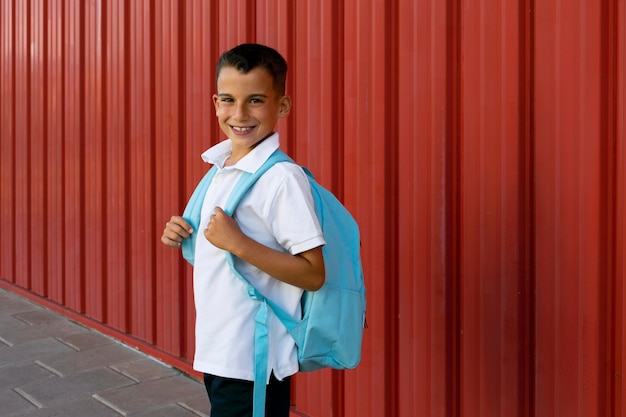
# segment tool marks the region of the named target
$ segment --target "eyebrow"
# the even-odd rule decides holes
[[[258,97],[267,98],[268,96],[268,95],[260,93],[256,93],[248,96],[247,95],[248,100],[250,98]],[[232,96],[232,94],[226,93],[217,93],[218,98],[219,97],[228,96],[228,97]]]

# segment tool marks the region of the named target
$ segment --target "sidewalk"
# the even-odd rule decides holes
[[[121,416],[144,417],[189,417],[208,416],[210,407],[206,393],[202,384],[177,370],[155,360],[108,337],[87,328],[10,292],[0,289],[0,415],[6,417],[45,417],[60,416],[117,417]]]

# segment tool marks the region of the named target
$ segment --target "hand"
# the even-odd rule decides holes
[[[180,248],[184,238],[189,238],[193,231],[192,227],[180,216],[172,216],[169,222],[167,222],[160,241],[165,245],[172,248]]]
[[[205,238],[212,244],[218,248],[233,252],[237,245],[240,239],[244,236],[236,221],[230,216],[225,213],[220,207],[216,207],[214,212],[211,216],[204,233]]]

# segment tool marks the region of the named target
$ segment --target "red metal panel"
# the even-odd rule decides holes
[[[15,40],[14,11],[13,2],[0,2],[0,202],[0,215],[2,220],[9,219],[16,219],[15,210],[15,130],[14,118],[15,112],[15,77],[14,64],[16,55],[14,45]],[[0,252],[0,277],[11,281],[15,281],[15,245],[2,245]],[[16,236],[15,221],[0,221],[0,234],[12,242],[16,242]]]
[[[44,273],[47,285],[47,296],[58,302],[63,302],[63,281],[61,277],[65,276],[64,263],[64,252],[65,248],[63,244],[65,234],[64,219],[64,188],[63,180],[64,174],[63,119],[64,111],[62,102],[63,94],[63,53],[62,0],[55,0],[47,3],[47,38],[46,43],[47,47],[46,66],[46,100],[45,104],[46,124],[46,172],[45,176],[46,204],[46,218],[42,226],[46,231],[46,239],[45,246],[47,267]]]
[[[81,98],[83,92],[81,88],[82,77],[81,66],[81,56],[83,48],[83,39],[81,35],[80,12],[80,0],[65,0],[63,7],[64,12],[63,21],[64,34],[63,59],[64,76],[63,109],[64,119],[63,128],[64,142],[63,146],[64,152],[64,220],[65,232],[62,242],[65,249],[65,275],[56,279],[63,280],[64,296],[63,300],[58,300],[72,310],[80,313],[84,313],[84,236],[83,232],[84,222],[83,206],[84,202],[84,192],[82,182],[84,171],[82,136],[83,108]]]
[[[222,136],[214,116],[215,112],[211,95],[215,92],[215,57],[219,56],[218,39],[211,28],[218,25],[218,19],[217,2],[206,2],[202,0],[196,0],[187,4],[185,9],[186,18],[184,78],[185,82],[185,122],[184,126],[185,138],[185,146],[184,163],[182,167],[185,180],[185,187],[180,198],[178,210],[185,204],[198,182],[208,169],[206,165],[201,163],[200,154],[213,145],[217,143]]]
[[[155,104],[155,160],[159,161],[155,167],[155,181],[158,186],[156,190],[156,205],[153,209],[156,213],[156,222],[152,229],[157,230],[164,226],[163,220],[174,214],[180,213],[182,184],[179,175],[171,175],[181,171],[180,139],[182,135],[180,111],[184,111],[181,98],[179,65],[182,55],[179,23],[180,19],[179,13],[184,13],[178,8],[175,0],[157,3],[155,13]],[[181,279],[181,268],[179,262],[172,262],[163,255],[170,249],[160,245],[157,250],[155,301],[158,306],[156,313],[156,344],[178,357],[182,354],[183,332],[186,328],[183,321],[183,283]]]
[[[446,33],[446,20],[449,10],[444,2],[427,0],[416,2],[407,0],[399,3],[398,16],[398,51],[413,51],[398,55],[398,171],[398,276],[407,278],[398,280],[398,356],[402,364],[398,369],[397,379],[399,415],[411,416],[414,409],[433,417],[451,415],[452,410],[447,404],[456,381],[451,376],[451,371],[441,372],[451,366],[451,346],[446,327],[451,298],[444,278],[452,273],[450,248],[455,242],[449,237],[452,230],[449,216],[444,214],[453,204],[445,185],[449,170],[449,154],[454,145],[453,129],[448,130],[448,113],[452,110],[453,103],[447,103],[447,67],[445,51],[454,34]]]
[[[105,201],[106,219],[105,241],[106,255],[106,299],[105,303],[106,319],[109,325],[124,332],[129,330],[129,313],[130,307],[127,299],[130,289],[129,278],[130,244],[127,238],[130,223],[128,219],[129,191],[127,184],[130,157],[129,153],[130,145],[127,139],[129,122],[128,83],[126,71],[128,63],[127,49],[128,45],[127,20],[128,16],[124,0],[111,0],[106,3],[106,8],[103,12],[104,26],[103,24],[105,51],[105,88],[103,94],[103,105],[106,154],[106,197]]]
[[[626,248],[626,146],[624,138],[626,138],[626,81],[624,74],[626,67],[626,4],[617,1],[612,11],[616,19],[611,19],[608,26],[609,34],[614,33],[618,36],[612,38],[615,43],[607,42],[614,47],[614,53],[609,61],[612,67],[613,82],[608,85],[610,91],[615,91],[615,101],[613,109],[615,117],[613,121],[614,131],[612,131],[615,144],[615,173],[614,190],[615,200],[615,213],[613,258],[614,262],[614,286],[608,290],[613,290],[614,298],[613,306],[615,338],[612,348],[613,360],[613,367],[608,369],[611,380],[615,385],[614,389],[609,391],[608,401],[613,403],[615,416],[626,414],[626,384],[624,384],[624,335],[626,335],[626,325],[624,305],[626,298],[626,287],[624,283],[626,279]]]
[[[401,220],[396,216],[398,178],[397,163],[398,155],[399,121],[396,117],[397,104],[394,98],[400,92],[395,76],[397,69],[397,40],[394,36],[397,16],[386,2],[347,2],[344,9],[343,36],[344,82],[338,89],[344,97],[343,129],[340,133],[344,148],[344,158],[342,162],[344,181],[344,202],[354,215],[361,228],[363,266],[367,276],[369,329],[365,334],[363,352],[363,367],[345,376],[353,394],[346,400],[345,415],[400,415],[396,398],[398,387],[397,315],[398,277],[397,233]]]
[[[130,63],[129,105],[130,127],[129,142],[130,170],[128,179],[130,190],[130,205],[129,209],[130,223],[128,232],[131,243],[130,248],[131,306],[131,333],[150,343],[155,343],[155,277],[154,266],[155,262],[156,236],[154,216],[155,198],[154,191],[155,187],[154,132],[154,47],[152,43],[154,16],[154,11],[150,7],[152,2],[148,0],[130,1],[130,31],[129,35]]]
[[[226,2],[220,2],[218,6],[219,20],[218,26],[221,30],[216,30],[212,33],[219,37],[219,50],[224,51],[240,43],[256,41],[255,24],[254,17],[255,19],[256,3],[254,0],[234,0]]]
[[[85,272],[83,277],[85,288],[85,314],[98,321],[104,321],[106,316],[106,303],[105,258],[102,254],[107,242],[105,203],[107,197],[105,184],[106,174],[104,167],[106,159],[102,156],[106,154],[102,128],[103,124],[103,97],[102,93],[103,77],[102,71],[103,67],[103,28],[101,2],[94,0],[81,2],[82,12],[84,48],[82,70],[84,92],[82,98],[83,119],[84,173],[84,217],[82,230],[85,247]]]
[[[535,156],[536,178],[542,179],[536,185],[536,314],[536,409],[539,414],[582,416],[606,414],[606,404],[600,400],[604,384],[605,351],[599,348],[605,341],[604,313],[598,305],[601,288],[605,286],[607,277],[598,275],[604,255],[598,252],[606,230],[601,230],[599,211],[601,175],[600,161],[602,141],[598,136],[600,129],[600,47],[600,4],[591,0],[567,5],[560,2],[537,4],[536,35],[541,41],[536,44],[537,61],[536,69],[536,129]]]
[[[485,0],[471,5],[466,3],[461,11],[463,26],[461,48],[464,58],[461,64],[462,91],[460,95],[462,111],[460,144],[459,195],[460,214],[458,236],[460,246],[459,289],[460,338],[459,365],[459,408],[463,416],[516,416],[529,415],[527,362],[524,358],[529,347],[522,326],[530,295],[524,284],[526,278],[524,269],[519,268],[523,246],[518,244],[528,238],[521,233],[524,214],[531,209],[523,199],[525,190],[520,188],[520,164],[523,160],[523,132],[520,106],[524,103],[520,93],[530,86],[520,85],[520,70],[523,66],[518,47],[525,32],[520,28],[519,5],[493,0]]]
[[[15,107],[14,118],[14,126],[15,138],[21,138],[15,141],[15,166],[22,168],[15,171],[15,227],[16,231],[15,238],[15,275],[12,280],[23,287],[30,288],[31,279],[30,272],[30,259],[29,182],[30,165],[29,160],[29,142],[30,138],[28,128],[29,109],[28,104],[28,59],[29,55],[27,26],[28,18],[27,1],[19,1],[14,4],[15,9],[14,52]]]
[[[294,33],[295,39],[292,55],[287,57],[289,62],[288,87],[293,100],[294,110],[288,119],[290,129],[287,133],[286,141],[283,145],[300,163],[315,171],[317,180],[326,186],[342,199],[343,189],[338,164],[333,163],[333,158],[325,157],[330,153],[340,158],[343,154],[343,142],[337,139],[342,128],[341,115],[343,104],[343,97],[335,91],[343,79],[343,63],[334,59],[333,55],[324,52],[337,47],[339,43],[338,32],[340,14],[338,5],[330,6],[320,1],[295,2],[293,14],[295,19],[294,25],[300,29]],[[307,112],[302,110],[311,107],[318,108],[317,112]],[[315,29],[326,25],[332,30],[320,31]],[[282,50],[289,50],[286,46]]]
[[[182,157],[181,175],[184,181],[178,196],[177,204],[171,213],[166,213],[162,223],[172,215],[181,213],[188,198],[209,167],[200,160],[200,154],[218,141],[220,137],[218,133],[219,129],[214,117],[215,112],[211,96],[215,90],[215,58],[219,53],[217,44],[218,38],[212,28],[218,27],[218,2],[207,2],[203,0],[194,0],[185,4],[185,30],[184,83],[184,112],[182,116],[183,123],[184,149]],[[180,279],[184,285],[185,308],[182,314],[186,326],[185,339],[186,358],[192,358],[194,353],[194,330],[195,310],[193,304],[191,267],[181,259],[178,251],[165,251],[163,257],[181,265]]]
[[[46,165],[44,161],[46,132],[44,126],[45,121],[44,98],[45,87],[44,80],[44,48],[43,1],[32,0],[29,5],[30,9],[29,59],[29,76],[28,83],[30,91],[29,101],[30,117],[28,123],[30,146],[29,162],[30,166],[30,176],[27,188],[29,195],[30,246],[29,250],[31,258],[30,266],[31,286],[36,293],[46,294],[45,251],[45,208],[46,198],[44,186]]]

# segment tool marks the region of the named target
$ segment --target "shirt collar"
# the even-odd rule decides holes
[[[279,134],[275,132],[260,143],[234,165],[233,168],[252,173],[256,171],[269,157],[273,152],[279,148]],[[232,152],[232,143],[230,139],[226,139],[210,148],[201,155],[202,159],[206,162],[217,166],[221,169]]]

